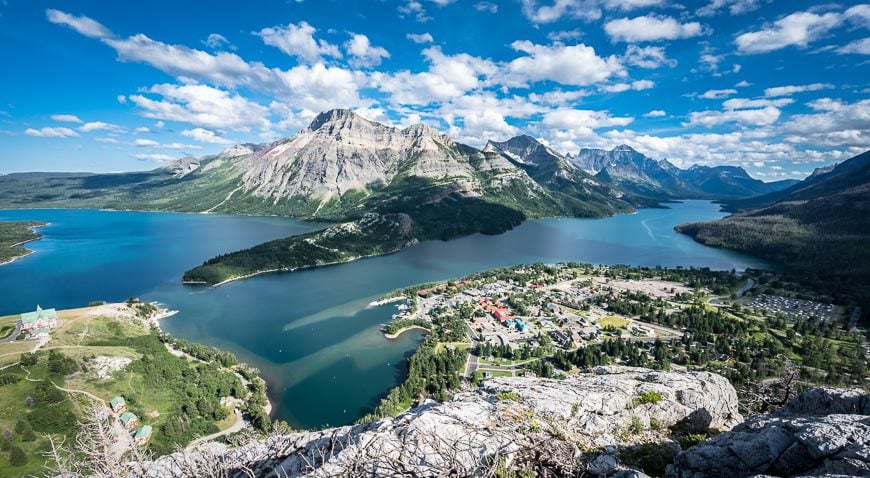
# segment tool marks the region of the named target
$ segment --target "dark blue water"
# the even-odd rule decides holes
[[[396,341],[386,341],[377,329],[396,310],[391,306],[368,308],[367,304],[384,293],[411,284],[446,279],[489,268],[536,261],[555,262],[568,260],[609,264],[706,266],[719,269],[742,268],[765,265],[762,261],[734,252],[706,247],[672,231],[675,224],[721,217],[717,206],[705,201],[690,201],[665,209],[651,209],[606,219],[553,219],[530,221],[501,236],[476,235],[448,242],[426,242],[394,254],[341,265],[289,273],[269,274],[212,288],[180,285],[179,278],[185,270],[216,254],[253,245],[273,238],[304,232],[318,226],[286,219],[209,215],[58,210],[0,211],[0,220],[39,220],[53,223],[40,231],[46,238],[27,245],[37,253],[0,268],[0,316],[34,308],[35,304],[63,308],[80,306],[96,299],[118,301],[134,295],[162,302],[181,313],[163,322],[164,329],[177,336],[227,349],[264,371],[275,407],[275,416],[299,427],[347,424],[367,412],[388,389],[402,379],[405,356],[422,340],[419,334],[406,334]]]

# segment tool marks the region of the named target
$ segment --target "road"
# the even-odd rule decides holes
[[[9,336],[4,339],[0,340],[0,343],[12,342],[16,340],[17,336],[21,333],[21,322],[16,320],[15,325],[15,329]]]
[[[737,298],[741,298],[745,293],[752,289],[755,285],[756,284],[753,278],[749,277],[747,280],[746,284],[739,289],[735,294]]]
[[[238,432],[245,428],[246,424],[243,418],[240,409],[234,409],[235,422],[228,428],[222,431],[209,435],[201,437],[191,442],[185,449],[189,450],[201,443],[210,441],[223,436]]]

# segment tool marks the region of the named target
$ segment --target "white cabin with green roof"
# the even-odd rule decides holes
[[[25,330],[48,329],[53,328],[58,326],[58,319],[56,310],[54,308],[48,309],[43,309],[37,305],[36,311],[21,314],[21,329]]]
[[[144,425],[133,432],[133,437],[136,444],[140,446],[147,444],[150,439],[152,435],[152,425]]]

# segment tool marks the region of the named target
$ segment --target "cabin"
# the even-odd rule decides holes
[[[119,420],[123,427],[128,430],[134,430],[138,424],[138,417],[131,412],[125,412],[120,415]]]
[[[145,445],[149,442],[152,435],[152,426],[148,425],[144,425],[133,432],[133,438],[136,445],[141,446]]]
[[[21,314],[21,329],[26,331],[47,328],[54,328],[58,326],[58,320],[56,311],[54,308],[48,309],[43,309],[37,305],[37,311]]]
[[[126,411],[126,403],[124,398],[120,396],[117,396],[110,400],[110,404],[111,408],[114,413],[122,413]]]
[[[50,337],[50,329],[46,327],[41,327],[43,328],[31,329],[29,331],[30,336],[34,338],[46,338]]]

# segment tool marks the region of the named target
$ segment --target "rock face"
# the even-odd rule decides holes
[[[858,390],[813,389],[803,393],[776,414],[754,416],[732,430],[678,454],[668,476],[683,478],[743,477],[763,474],[779,476],[817,476],[830,475],[853,476],[870,476],[870,395]]]
[[[327,198],[354,190],[365,190],[390,184],[396,177],[407,176],[435,179],[451,178],[464,193],[475,194],[484,186],[477,182],[477,172],[498,172],[501,180],[526,179],[524,173],[501,156],[489,154],[458,144],[448,137],[425,125],[415,125],[400,129],[367,120],[348,110],[333,110],[319,114],[309,126],[294,137],[276,143],[240,163],[245,189],[257,195],[274,198],[291,197],[308,197]]]
[[[570,158],[573,163],[586,172],[593,175],[602,180],[618,186],[625,190],[640,196],[668,198],[666,197],[691,197],[694,193],[693,188],[686,183],[675,174],[677,168],[666,161],[656,161],[640,153],[627,145],[620,145],[609,151],[600,149],[582,149],[577,155]]]
[[[614,457],[587,455],[581,450],[598,450],[648,441],[675,424],[692,431],[724,430],[740,420],[735,389],[722,377],[711,373],[659,372],[644,369],[601,367],[592,374],[582,374],[563,380],[527,378],[496,378],[476,390],[458,393],[451,401],[441,404],[429,402],[398,416],[367,424],[279,436],[230,450],[217,443],[190,453],[179,453],[162,458],[148,467],[147,477],[198,476],[218,464],[239,477],[248,469],[256,476],[465,476],[477,475],[499,463],[521,466],[531,462],[561,474],[591,471],[632,476]]]

